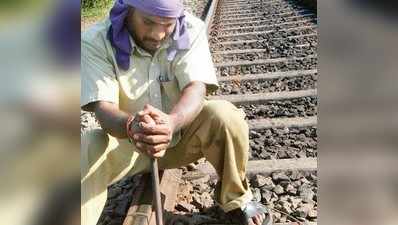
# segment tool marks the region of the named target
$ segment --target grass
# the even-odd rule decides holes
[[[100,2],[98,2],[91,7],[82,7],[81,12],[81,16],[83,21],[86,20],[90,21],[95,20],[97,20],[106,16],[112,6],[114,1],[112,0],[104,0]]]

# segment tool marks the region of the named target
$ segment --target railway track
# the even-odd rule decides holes
[[[208,98],[213,99],[226,99],[245,111],[250,130],[250,157],[247,174],[255,198],[273,209],[274,221],[278,224],[316,224],[317,212],[317,83],[318,76],[317,65],[317,13],[294,1],[278,0],[213,0],[205,21],[208,27],[209,42],[220,85],[220,89]],[[216,177],[215,172],[207,162],[201,162],[193,168],[166,170],[161,176],[161,187],[167,224],[230,224],[225,216],[214,204],[211,199]],[[141,175],[132,181],[123,181],[131,185],[127,188],[120,184],[118,193],[111,196],[123,195],[131,196],[132,201],[129,205],[104,207],[105,209],[119,215],[118,220],[102,218],[102,224],[113,224],[134,225],[155,224],[155,217],[151,207],[150,176]],[[110,187],[112,192],[116,187]]]

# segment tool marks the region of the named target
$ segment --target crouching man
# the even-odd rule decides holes
[[[225,211],[239,217],[243,224],[270,225],[271,221],[268,210],[261,204],[254,202],[245,175],[249,149],[248,126],[244,119],[244,113],[227,101],[205,100],[206,92],[213,92],[218,86],[206,36],[206,28],[201,20],[184,11],[182,2],[178,0],[117,0],[107,19],[94,25],[82,34],[82,67],[81,103],[82,109],[94,112],[101,125],[101,129],[90,130],[82,135],[81,217],[83,225],[93,225],[97,223],[107,197],[107,186],[126,176],[148,171],[150,167],[150,156],[159,158],[159,169],[176,168],[186,165],[204,157],[210,162],[217,172],[220,184],[215,199]],[[133,128],[139,126],[140,133]]]

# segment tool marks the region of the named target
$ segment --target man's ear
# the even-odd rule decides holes
[[[133,12],[134,14],[135,8],[130,6],[128,10],[128,14],[131,14],[132,16]]]
[[[131,19],[133,15],[135,10],[134,7],[130,7],[129,6],[127,15],[124,21],[125,25],[127,25],[129,20]]]

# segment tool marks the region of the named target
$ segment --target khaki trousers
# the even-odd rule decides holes
[[[210,100],[205,102],[203,109],[194,121],[182,131],[182,138],[176,146],[167,150],[165,156],[159,159],[159,169],[176,168],[186,165],[204,157],[210,162],[217,172],[221,185],[216,192],[216,200],[226,212],[239,208],[253,198],[245,176],[248,159],[249,142],[248,131],[248,126],[244,118],[244,113],[229,102],[221,100]],[[82,170],[81,177],[81,225],[93,225],[97,223],[107,198],[107,186],[126,176],[148,171],[150,167],[150,160],[146,155],[140,154],[134,150],[134,146],[126,140],[117,139],[107,134],[101,129],[94,129],[82,134],[81,165]]]

